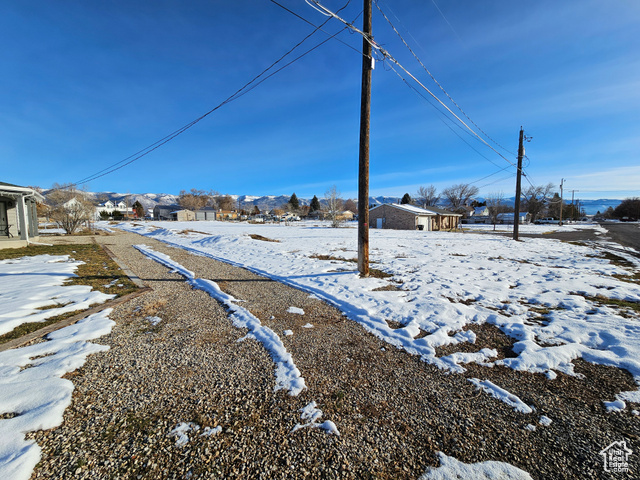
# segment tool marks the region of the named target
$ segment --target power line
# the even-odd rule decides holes
[[[387,16],[382,10],[377,0],[373,0],[377,8],[390,26],[413,56],[431,78],[441,90],[458,109],[481,133],[495,144],[508,153],[513,155],[515,154],[502,146],[485,132],[475,123],[449,94],[428,69],[409,45],[398,30]],[[435,2],[433,2],[437,9],[442,13]]]
[[[470,127],[432,92],[387,51],[375,42],[372,37],[371,37],[355,27],[350,23],[320,4],[317,0],[306,0],[307,3],[311,2],[332,17],[337,19],[343,23],[349,28],[363,36],[364,39],[369,43],[387,59],[394,63],[439,103],[475,136],[480,141],[495,152],[502,158],[510,164],[515,167],[514,163],[499,152]]]
[[[319,26],[314,25],[315,29],[292,48],[274,62],[268,67],[215,107],[199,117],[150,145],[128,157],[74,183],[74,185],[81,185],[97,179],[112,173],[136,161],[152,152],[175,138],[223,106],[241,97],[252,90],[265,81],[313,51],[334,38],[346,28],[342,29],[288,63],[261,79],[265,74],[279,63],[324,26],[331,19],[328,19]],[[346,8],[350,1],[342,8]],[[277,4],[274,0],[270,1]]]
[[[451,119],[428,98],[407,81],[392,65],[390,69],[399,76],[407,86],[426,101],[443,117],[465,133],[470,134]],[[497,167],[501,167],[500,166],[484,155],[468,142],[446,122],[442,118],[438,117],[441,122],[448,128],[475,152],[482,157]],[[477,183],[500,173],[512,167],[508,165],[492,173],[472,182],[468,182],[471,184]]]
[[[313,23],[290,9],[285,6],[274,0],[269,0],[273,3],[296,17],[301,20],[328,35],[332,35],[330,33],[324,30],[320,27],[324,26],[330,19],[329,19],[324,22],[318,27]],[[363,54],[358,49],[340,39],[336,39],[336,40],[355,51],[360,55]],[[351,0],[349,0],[344,6],[336,12],[339,12],[346,8],[350,4]],[[354,23],[355,22],[360,15],[354,19]]]
[[[477,188],[480,189],[481,189],[499,182],[513,178],[517,174],[511,174],[507,176],[494,181],[484,185],[483,185]]]
[[[512,166],[518,169],[516,165],[484,140],[443,102],[421,82],[387,51],[377,44],[372,37],[345,20],[322,5],[316,0],[305,0],[305,2],[323,14],[336,19],[343,23],[346,27],[361,35],[370,45],[386,59],[398,66],[402,70],[443,107],[476,138]],[[450,100],[471,123],[490,140],[508,153],[512,153],[493,139],[480,128],[462,109],[444,89],[417,56],[380,8],[376,0],[374,0],[378,9],[405,45],[424,69]],[[409,86],[408,82],[392,67],[390,68]],[[525,174],[525,178],[532,187],[534,186]],[[497,166],[494,162],[483,156],[486,159]],[[504,170],[509,167],[506,167],[499,171]],[[520,168],[521,173],[525,172]]]
[[[473,138],[475,138],[465,129],[455,122],[449,117],[435,104],[427,97],[406,80],[391,64],[389,67],[407,86],[428,103],[445,119],[465,133]],[[439,120],[475,152],[480,156],[495,166],[499,168],[500,166],[492,160],[487,157],[468,142],[446,122],[440,117]],[[500,170],[501,171],[510,167],[510,165]]]
[[[491,177],[500,173],[505,170],[512,167],[509,166],[507,166],[497,171],[472,182],[469,182],[469,184],[474,184]],[[515,175],[516,174],[511,174],[511,176]],[[481,188],[483,187],[479,187],[477,188]],[[511,177],[506,177],[509,178]],[[483,185],[486,186],[488,185]]]

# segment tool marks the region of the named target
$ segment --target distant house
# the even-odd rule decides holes
[[[475,208],[470,206],[463,206],[459,208],[464,217],[468,217],[466,218],[473,216],[475,212]]]
[[[134,212],[132,207],[128,207],[124,201],[116,202],[109,200],[100,204],[96,208],[96,219],[100,219],[102,214],[106,214],[110,216],[116,211],[124,215],[133,215]]]
[[[193,211],[184,209],[179,209],[181,210],[174,211],[170,213],[172,220],[177,221],[196,221],[196,215]]]
[[[180,205],[174,204],[169,205],[156,205],[153,210],[153,219],[160,221],[175,220],[172,216],[172,212],[175,212],[181,210]]]
[[[355,216],[355,214],[349,210],[345,210],[338,215],[338,219],[341,220],[346,221],[350,221],[354,220]]]
[[[483,206],[479,207],[475,207],[474,209],[473,216],[488,216],[489,214],[489,210],[487,206]]]
[[[316,210],[312,212],[309,212],[306,217],[306,218],[312,220],[324,220],[325,216],[325,212],[321,210]]]
[[[31,239],[38,240],[39,238],[37,213],[36,208],[36,203],[43,203],[45,199],[41,194],[31,188],[14,185],[8,183],[0,182],[0,248],[16,248],[28,245]]]
[[[217,210],[212,207],[206,207],[200,209],[195,212],[196,220],[201,221],[212,221],[216,220],[216,214]]]
[[[445,210],[430,207],[426,209],[406,204],[383,204],[370,209],[369,216],[370,227],[380,229],[421,230],[435,231],[440,230],[449,230],[458,228],[462,215]]]
[[[236,220],[240,217],[239,216],[238,212],[234,211],[222,210],[218,210],[216,213],[216,220],[221,221],[232,220]]]

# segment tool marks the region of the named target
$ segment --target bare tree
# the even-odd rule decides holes
[[[489,194],[486,198],[486,203],[489,214],[490,219],[495,231],[498,217],[501,213],[506,213],[510,208],[505,204],[504,199],[504,194],[500,192]]]
[[[419,187],[417,192],[415,198],[416,203],[424,208],[431,206],[435,206],[440,199],[440,195],[437,194],[437,190],[434,185],[430,185],[426,187],[422,186]]]
[[[353,199],[347,199],[344,203],[344,210],[347,211],[351,211],[354,215],[358,215],[358,211],[357,202]]]
[[[442,194],[448,201],[452,210],[457,211],[467,204],[471,199],[473,197],[477,195],[479,191],[478,187],[467,184],[457,184],[443,190]]]
[[[546,185],[534,186],[527,187],[522,193],[523,201],[523,207],[531,216],[531,221],[534,222],[544,212],[547,207],[549,200],[553,193],[554,186],[551,182]]]
[[[225,195],[221,196],[217,196],[216,199],[217,204],[217,208],[221,210],[229,211],[233,210],[235,205],[235,201],[232,199],[234,198],[229,195]]]
[[[95,208],[91,201],[89,201],[85,193],[76,189],[74,185],[70,184],[60,185],[55,183],[50,191],[47,195],[47,202],[50,207],[50,219],[54,221],[60,228],[64,229],[67,234],[72,234],[84,223],[93,219],[95,212]]]
[[[339,227],[344,220],[343,216],[341,215],[343,211],[343,201],[340,197],[340,193],[334,184],[330,189],[325,192],[325,199],[327,206],[327,217],[331,222],[331,226],[335,228]]]
[[[203,190],[198,190],[194,188],[189,191],[181,190],[178,199],[178,204],[184,209],[195,211],[199,210],[205,207],[209,202],[209,194]]]

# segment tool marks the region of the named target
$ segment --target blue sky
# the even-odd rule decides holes
[[[204,1],[4,1],[0,24],[0,125],[1,182],[48,187],[53,184],[79,181],[125,159],[213,109],[315,29],[268,0]],[[525,185],[565,182],[565,190],[582,199],[640,197],[640,34],[640,3],[632,1],[585,0],[522,2],[507,1],[377,0],[379,5],[429,70],[463,110],[492,140],[486,140],[514,164],[520,125],[533,140],[526,145]],[[360,100],[361,36],[344,31],[335,39],[329,41],[238,99],[218,109],[172,141],[118,171],[87,183],[90,191],[177,193],[183,189],[211,189],[228,194],[321,196],[334,184],[345,196],[356,197]],[[459,129],[409,87],[384,62],[378,62],[373,72],[370,195],[412,195],[420,185],[432,184],[441,189],[457,183],[475,182],[483,195],[500,192],[513,197],[516,169],[499,155]],[[463,118],[401,42],[374,4],[374,40]],[[302,0],[277,0],[317,26],[326,19]],[[339,15],[361,27],[362,1],[353,0]],[[320,30],[287,57],[289,61],[327,38]],[[344,26],[333,18],[322,28],[333,35]],[[321,3],[335,12],[347,0],[327,0]]]

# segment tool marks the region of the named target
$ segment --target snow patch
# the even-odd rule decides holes
[[[539,423],[544,426],[548,426],[551,425],[552,421],[549,417],[545,416],[541,416],[539,420]]]
[[[92,287],[81,285],[63,285],[66,280],[75,276],[75,271],[83,262],[73,260],[67,255],[39,255],[0,261],[0,335],[7,333],[22,324],[42,322],[50,318],[78,310],[84,310],[95,304],[103,303],[115,297],[98,291],[92,291]]]
[[[291,433],[303,428],[319,428],[330,434],[340,435],[335,423],[329,420],[320,423],[316,422],[322,417],[323,413],[317,406],[316,402],[314,400],[300,410],[301,414],[301,419],[308,421],[303,424],[298,424],[292,429]]]
[[[18,414],[13,417],[0,420],[0,479],[28,480],[41,457],[41,450],[34,440],[25,440],[25,435],[30,432],[49,429],[62,424],[64,411],[70,404],[74,387],[72,381],[61,378],[64,374],[74,371],[84,364],[88,355],[109,350],[107,346],[90,343],[89,340],[108,334],[116,323],[108,318],[113,309],[105,309],[74,324],[51,333],[47,337],[48,341],[21,348],[0,352],[0,414]]]
[[[512,407],[517,411],[527,414],[532,413],[533,409],[527,405],[515,395],[487,380],[481,381],[476,378],[469,378],[468,380],[479,388],[490,394],[492,396],[506,403]]]
[[[617,399],[617,400],[609,402],[610,401],[605,401],[603,402],[608,412],[620,412],[624,411],[626,407],[626,403],[623,401],[619,399]]]
[[[295,364],[292,357],[283,344],[279,336],[272,330],[261,324],[260,320],[247,310],[235,304],[236,299],[222,291],[216,283],[210,280],[195,278],[195,274],[173,260],[169,256],[144,245],[136,245],[135,248],[148,257],[182,275],[192,287],[205,291],[212,297],[225,305],[229,312],[233,325],[239,328],[245,328],[250,331],[245,338],[254,338],[260,342],[270,354],[276,366],[276,381],[275,390],[286,389],[292,397],[298,395],[306,386],[304,379]]]
[[[438,452],[438,457],[440,462],[440,466],[436,468],[430,467],[418,480],[442,480],[463,479],[486,480],[532,480],[532,477],[526,472],[514,466],[507,463],[495,461],[488,461],[471,464],[466,464],[446,455],[442,452]]]

